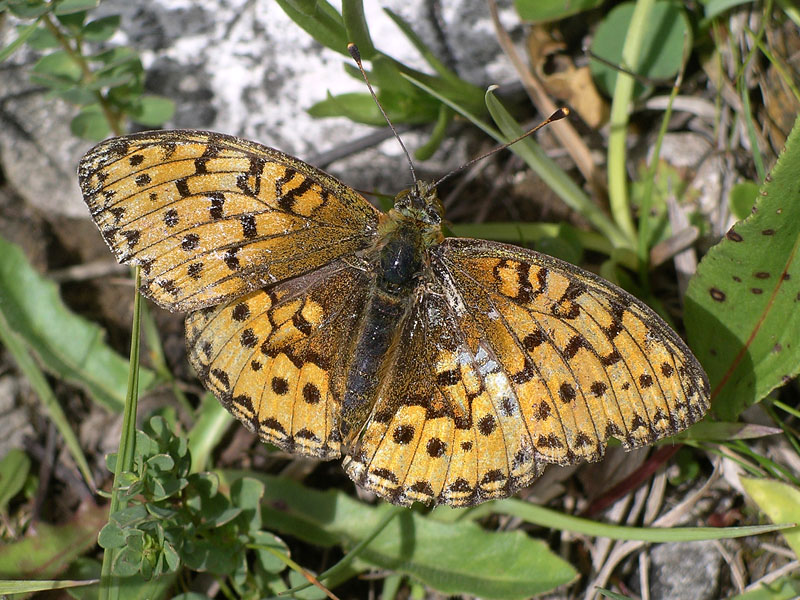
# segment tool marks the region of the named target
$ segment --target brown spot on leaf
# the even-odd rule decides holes
[[[715,287],[711,287],[709,292],[713,300],[718,301],[716,302],[721,302],[725,301],[726,297],[725,293],[721,290]]]
[[[744,241],[742,237],[739,233],[735,231],[733,227],[727,232],[726,236],[727,238],[728,239],[734,242],[739,242]]]

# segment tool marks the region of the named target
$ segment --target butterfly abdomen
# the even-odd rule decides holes
[[[347,373],[347,382],[342,403],[342,417],[341,432],[346,445],[350,444],[360,432],[374,405],[383,367],[391,358],[392,343],[409,308],[412,304],[419,273],[423,266],[424,246],[420,238],[419,229],[401,222],[390,228],[375,246],[372,262],[375,266],[375,283],[355,336],[352,356]]]

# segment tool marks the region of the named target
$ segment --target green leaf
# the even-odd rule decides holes
[[[85,85],[81,83],[76,85],[57,90],[55,90],[55,94],[66,102],[79,106],[89,105],[94,103],[98,100],[96,94]]]
[[[26,578],[49,579],[58,575],[78,557],[95,547],[97,535],[106,520],[107,508],[87,505],[84,510],[77,512],[70,522],[56,526],[41,522],[37,522],[35,535],[30,535],[21,540],[0,545],[0,578],[10,578],[19,579]]]
[[[106,88],[110,88],[124,85],[134,83],[136,79],[136,74],[126,70],[116,70],[116,69],[101,76],[95,75],[91,81],[83,87],[89,91],[98,91]]]
[[[765,479],[742,478],[740,480],[746,492],[773,523],[800,523],[800,491],[795,487],[780,481]],[[794,552],[796,557],[800,557],[800,525],[793,528],[781,531],[788,544]]]
[[[278,4],[293,21],[322,45],[348,56],[346,47],[349,41],[343,20],[336,10],[323,0],[277,0]]]
[[[108,40],[116,31],[119,27],[120,23],[120,15],[111,15],[91,21],[84,26],[81,33],[85,40],[95,42],[100,42]]]
[[[472,85],[462,80],[442,62],[438,59],[434,52],[427,46],[406,21],[388,8],[384,8],[384,12],[390,17],[401,31],[413,45],[435,72],[450,84],[456,86],[466,86],[473,87]],[[478,91],[475,87],[475,95],[478,96]]]
[[[349,42],[355,43],[361,55],[364,60],[371,60],[375,54],[376,50],[370,36],[364,13],[362,0],[343,0],[342,5],[342,18]]]
[[[497,513],[511,515],[540,526],[578,533],[595,537],[606,537],[618,540],[636,540],[654,543],[663,542],[675,542],[740,538],[783,529],[781,525],[764,526],[720,527],[672,527],[668,528],[648,527],[634,527],[608,524],[566,514],[541,506],[513,498],[481,505],[470,512],[470,518],[477,519],[484,515]],[[448,513],[456,510],[445,506],[437,508],[436,512]]]
[[[175,105],[171,100],[159,96],[147,95],[140,98],[134,105],[129,112],[131,119],[143,125],[155,127],[161,125],[172,117],[175,111]]]
[[[446,523],[438,522],[409,510],[401,512],[358,556],[358,561],[383,569],[390,569],[417,579],[443,594],[466,594],[495,598],[523,598],[550,590],[574,579],[576,573],[569,565],[550,551],[545,544],[520,532],[488,532],[471,522]],[[396,508],[385,504],[373,507],[361,503],[341,492],[318,492],[286,479],[262,475],[258,478],[265,483],[265,494],[262,506],[264,522],[279,531],[318,545],[342,544],[347,548],[352,547],[371,532],[386,512]],[[234,472],[220,474],[229,482],[241,476]]]
[[[36,18],[48,12],[51,9],[49,3],[42,0],[30,0],[26,1],[8,2],[8,10],[15,16],[23,19]]]
[[[614,224],[606,215],[599,206],[586,196],[573,180],[548,157],[532,136],[528,136],[510,147],[511,151],[519,155],[568,206],[580,214],[617,246],[624,245],[623,236]],[[485,96],[486,105],[493,119],[505,136],[500,142],[508,142],[524,133],[520,126],[490,89]]]
[[[522,20],[538,22],[551,21],[558,20],[588,10],[595,8],[601,4],[604,0],[514,0],[514,5],[519,15]]]
[[[34,592],[65,589],[90,585],[99,581],[95,579],[93,580],[38,580],[16,581],[0,581],[0,595],[13,594],[29,594]]]
[[[729,9],[738,6],[745,4],[752,4],[754,0],[706,0],[702,3],[704,6],[705,19],[713,19]]]
[[[57,286],[37,273],[29,264],[20,248],[0,238],[0,309],[16,333],[22,337],[39,358],[44,367],[63,379],[86,388],[94,399],[113,412],[120,411],[125,397],[128,363],[103,342],[103,331],[96,325],[72,313],[64,304],[59,295]],[[140,385],[143,390],[150,388],[155,381],[151,372],[140,370]]]
[[[188,437],[189,450],[192,459],[191,468],[191,473],[197,473],[206,469],[212,452],[229,428],[235,422],[232,416],[211,393],[205,393],[202,398],[200,406],[196,411],[193,425]]]
[[[67,30],[69,36],[75,36],[81,31],[87,16],[87,11],[83,10],[77,10],[63,14],[57,14],[56,17],[60,25]]]
[[[30,460],[25,452],[17,448],[11,448],[0,462],[0,512],[6,512],[9,503],[23,488],[29,473],[31,464]]]
[[[622,51],[634,8],[634,3],[630,2],[619,5],[609,12],[598,27],[591,45],[592,52],[614,65],[618,65],[647,78],[659,80],[674,77],[680,69],[684,55],[684,48],[691,48],[691,29],[685,13],[679,4],[666,0],[658,0],[652,8],[643,39],[638,64],[627,65],[622,63]],[[613,95],[618,71],[607,65],[593,60],[590,64],[591,73],[599,87],[609,96]],[[647,89],[642,83],[636,81],[634,95],[638,97],[646,93]]]
[[[454,113],[450,108],[443,104],[439,105],[438,117],[429,139],[423,146],[418,147],[414,153],[414,157],[419,161],[424,161],[431,157],[441,144],[446,138],[449,124],[452,122]]]
[[[56,51],[44,56],[38,60],[32,69],[31,74],[31,80],[35,83],[50,87],[54,87],[66,84],[73,84],[79,82],[82,76],[82,72],[80,67],[66,51]]]
[[[729,206],[734,216],[740,220],[744,219],[750,215],[757,198],[759,187],[757,183],[750,181],[745,181],[734,185],[730,191],[729,202]]]
[[[117,523],[110,521],[102,528],[98,537],[98,544],[103,548],[118,548],[123,546],[126,541],[126,536],[124,532]]]
[[[800,580],[790,577],[784,576],[768,584],[761,585],[747,592],[731,597],[730,600],[796,600],[800,595]]]
[[[141,569],[143,560],[142,549],[137,546],[127,546],[120,550],[117,554],[112,567],[113,574],[119,577],[130,577],[137,574]]]
[[[11,42],[6,46],[0,50],[0,62],[4,61],[14,52],[27,40],[33,35],[37,27],[38,21],[25,26],[18,27],[18,37]]]
[[[110,127],[106,118],[98,104],[92,104],[82,109],[70,122],[70,130],[75,136],[92,141],[99,141],[107,137],[110,132]]]
[[[44,27],[35,27],[27,40],[27,44],[32,48],[36,50],[45,50],[60,47],[60,43],[52,32]],[[18,26],[20,37],[22,37],[23,31],[27,27]]]
[[[264,484],[256,479],[249,477],[245,477],[236,481],[231,485],[230,496],[232,504],[242,510],[240,521],[247,524],[246,531],[256,531],[260,529],[262,525],[260,506],[260,502],[264,492]]]
[[[685,300],[685,321],[690,344],[709,376],[715,411],[723,420],[734,420],[744,408],[760,401],[772,390],[800,372],[800,296],[797,291],[797,283],[800,279],[800,204],[797,200],[797,174],[800,170],[800,120],[798,118],[771,175],[759,194],[754,213],[734,226],[722,241],[707,253],[690,283]]]
[[[331,117],[345,117],[357,122],[378,126],[385,123],[384,119],[371,96],[363,93],[347,93],[334,96],[328,93],[327,98],[315,104],[308,109],[307,113],[316,118]]]
[[[55,6],[54,14],[59,15],[67,15],[83,11],[87,11],[95,8],[99,5],[99,0],[62,0]]]
[[[252,533],[252,542],[256,549],[256,558],[265,571],[273,573],[278,573],[282,571],[286,568],[286,563],[275,555],[276,552],[287,556],[289,555],[289,548],[281,539],[270,532],[264,531],[256,531]]]

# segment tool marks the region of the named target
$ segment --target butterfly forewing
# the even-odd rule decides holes
[[[362,197],[327,174],[292,157],[259,144],[215,133],[182,130],[149,132],[108,140],[93,148],[79,164],[79,178],[84,197],[101,232],[120,262],[142,266],[142,292],[163,306],[176,310],[191,310],[212,305],[273,283],[305,273],[369,246],[376,233],[378,212]]]

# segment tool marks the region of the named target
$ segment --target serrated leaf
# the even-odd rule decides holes
[[[761,400],[772,390],[800,372],[800,257],[800,201],[797,194],[797,174],[800,170],[800,117],[787,139],[786,146],[759,196],[754,214],[733,226],[724,239],[709,251],[698,267],[697,273],[690,283],[685,301],[685,320],[689,342],[709,376],[714,409],[723,420],[734,420],[744,408]]]
[[[471,522],[444,523],[435,521],[412,511],[403,511],[359,555],[358,560],[375,567],[394,570],[423,582],[443,594],[468,594],[490,598],[526,598],[569,582],[576,576],[575,571],[541,542],[533,539],[521,532],[488,532]],[[321,492],[310,489],[290,480],[259,474],[266,487],[262,505],[263,519],[271,528],[319,545],[342,544],[349,549],[372,532],[388,510],[395,508],[385,504],[374,507],[365,505],[339,491]],[[229,482],[239,478],[241,474],[226,472],[221,475]]]
[[[0,308],[16,333],[22,337],[39,358],[45,368],[71,383],[84,387],[94,399],[111,411],[119,412],[123,405],[127,387],[128,361],[117,354],[104,343],[102,328],[72,313],[64,304],[59,295],[57,286],[37,273],[30,265],[19,247],[0,238]],[[153,373],[140,368],[140,391],[148,390],[155,381]]]

